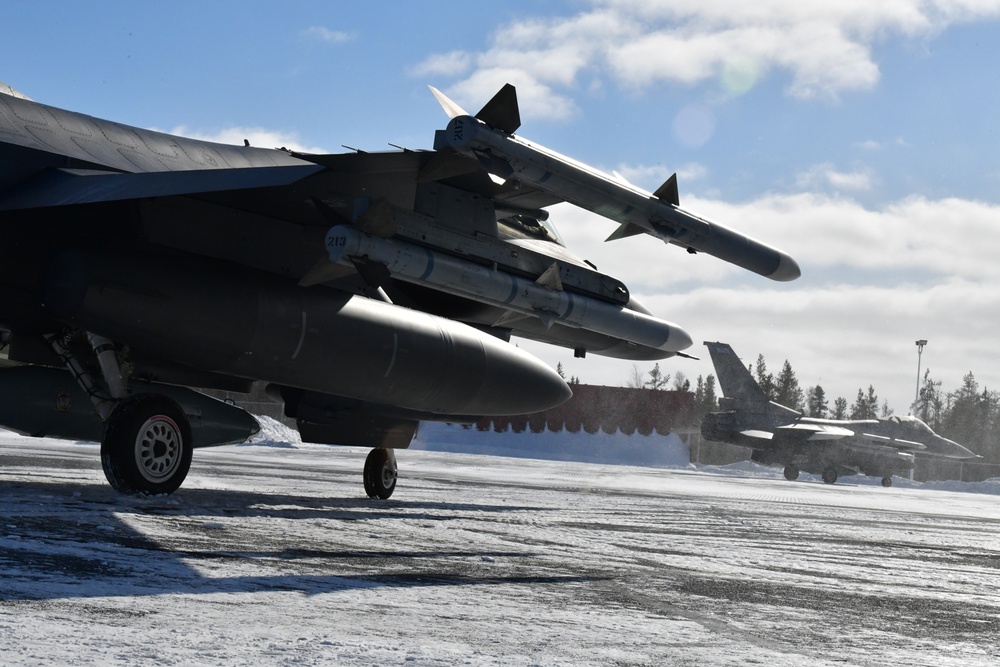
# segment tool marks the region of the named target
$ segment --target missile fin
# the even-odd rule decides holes
[[[550,329],[556,320],[556,316],[551,313],[543,311],[535,311],[536,316],[538,317],[546,329]]]
[[[679,196],[676,173],[673,173],[654,193],[654,197],[675,206],[679,206]]]
[[[536,284],[549,288],[556,291],[565,291],[560,276],[558,264],[554,262],[536,281]]]
[[[529,316],[519,312],[510,310],[505,310],[503,314],[493,323],[493,327],[507,327],[518,321],[529,319]]]
[[[606,242],[616,240],[623,238],[645,233],[648,231],[643,228],[631,223],[623,223],[604,241]]]
[[[515,87],[508,83],[476,114],[476,118],[492,128],[501,130],[507,134],[512,134],[520,127],[521,123]]]
[[[302,287],[308,287],[343,278],[354,274],[354,270],[335,263],[326,258],[322,258],[316,262],[300,280],[298,285]]]
[[[458,116],[465,116],[469,115],[466,111],[440,91],[432,86],[428,86],[434,96],[449,118],[454,118]]]

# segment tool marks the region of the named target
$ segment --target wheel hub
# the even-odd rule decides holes
[[[140,428],[136,438],[135,451],[136,460],[139,471],[146,480],[156,483],[169,478],[180,464],[181,458],[181,440],[180,429],[174,421],[165,416],[159,415],[150,418]]]

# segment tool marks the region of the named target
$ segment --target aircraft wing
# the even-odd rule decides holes
[[[868,433],[862,433],[861,437],[875,444],[901,449],[914,450],[923,450],[928,449],[926,445],[918,442],[874,434]]]
[[[786,439],[795,439],[805,441],[820,441],[839,440],[848,437],[853,437],[856,433],[849,429],[838,426],[827,424],[798,423],[779,426],[776,430]]]
[[[281,186],[289,185],[323,169],[320,165],[304,164],[300,165],[256,167],[235,169],[219,169],[126,173],[102,170],[53,168],[45,170],[0,198],[0,211],[73,205],[167,196],[201,194],[212,192]]]

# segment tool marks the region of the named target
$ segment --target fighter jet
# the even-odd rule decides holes
[[[362,477],[369,497],[388,498],[396,487],[397,467],[393,450],[407,447],[420,420],[472,421],[482,415],[530,413],[558,405],[572,394],[565,382],[547,365],[509,343],[511,335],[531,338],[577,351],[630,359],[662,359],[679,353],[692,343],[683,328],[654,316],[631,296],[625,285],[567,251],[545,208],[566,200],[619,222],[617,236],[647,233],[695,252],[704,251],[781,281],[795,278],[800,270],[788,255],[678,207],[675,178],[651,195],[515,136],[520,117],[514,88],[508,85],[474,117],[435,91],[452,121],[436,137],[434,149],[314,155],[279,149],[223,145],[136,128],[35,102],[0,83],[0,330],[10,366],[0,370],[0,425],[24,434],[101,441],[102,467],[111,486],[124,493],[166,494],[180,488],[196,448],[243,441],[260,427],[248,413],[193,389],[246,392],[258,381],[280,400],[307,442],[372,446]]]
[[[835,420],[806,417],[801,412],[769,400],[750,372],[727,343],[706,342],[724,397],[719,401],[722,411],[705,415],[701,427],[703,438],[753,449],[752,460],[768,466],[783,466],[785,479],[794,482],[802,471],[821,475],[824,483],[833,484],[843,475],[857,474],[881,477],[882,486],[891,486],[893,473],[905,473],[914,467],[916,457],[964,460],[981,458],[962,445],[938,435],[920,419],[912,416],[896,416],[867,420]]]

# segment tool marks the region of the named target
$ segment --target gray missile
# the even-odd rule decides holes
[[[692,338],[679,326],[643,313],[593,298],[556,289],[505,272],[407,242],[368,235],[348,225],[336,225],[328,231],[326,244],[332,262],[352,266],[352,257],[365,257],[386,266],[393,277],[479,302],[539,318],[547,325],[558,323],[569,327],[586,329],[665,352],[678,352],[691,346]]]
[[[511,179],[530,184],[575,205],[620,223],[620,227],[608,240],[644,232],[693,251],[703,252],[777,281],[789,281],[800,277],[800,269],[793,258],[779,250],[734,230],[685,210],[679,207],[676,178],[672,177],[653,194],[551,150],[514,135],[519,119],[513,87],[507,86],[475,117],[468,115],[441,93],[432,88],[435,95],[452,118],[447,128],[435,138],[435,150],[449,149],[478,158],[486,172],[499,179]],[[495,128],[482,119],[504,119]]]

